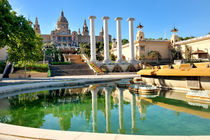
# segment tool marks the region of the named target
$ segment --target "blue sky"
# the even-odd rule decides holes
[[[134,26],[136,27],[140,21],[144,26],[143,30],[146,38],[155,38],[164,37],[170,38],[171,34],[170,30],[175,26],[179,29],[178,35],[183,37],[190,36],[197,36],[195,37],[206,35],[210,30],[210,0],[8,0],[12,6],[13,10],[17,11],[18,13],[23,15],[33,21],[35,21],[35,17],[37,16],[40,24],[42,34],[49,34],[51,30],[56,29],[56,23],[59,17],[62,9],[64,11],[64,15],[67,19],[69,23],[69,27],[73,32],[74,30],[78,31],[78,28],[82,29],[84,19],[86,19],[89,27],[89,22],[88,17],[92,15],[96,16],[96,35],[98,35],[103,23],[101,19],[104,16],[110,16],[109,25],[109,33],[114,37],[116,37],[116,24],[114,19],[117,17],[122,17],[122,38],[128,38],[128,25],[127,18],[131,17],[135,18]],[[134,28],[135,34],[138,29]]]

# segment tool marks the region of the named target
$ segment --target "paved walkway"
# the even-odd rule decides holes
[[[0,81],[0,94],[5,93],[3,94],[14,92],[25,90],[29,90],[34,89],[51,87],[70,86],[75,86],[87,84],[91,84],[99,82],[106,82],[123,79],[129,78],[133,78],[139,75],[134,74],[131,74],[127,75],[126,74],[122,75],[90,75],[72,76],[61,76],[46,78],[34,78],[29,80],[23,79],[4,79]]]
[[[66,131],[51,130],[34,128],[25,127],[12,125],[6,124],[1,124],[0,122],[0,140],[33,140],[37,139],[48,140],[56,139],[57,140],[209,140],[210,136],[156,136],[136,135],[129,135],[115,134],[95,133],[82,132]]]

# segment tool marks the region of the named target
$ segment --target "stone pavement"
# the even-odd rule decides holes
[[[87,84],[91,84],[99,82],[106,82],[123,79],[129,78],[133,78],[139,75],[134,74],[127,74],[129,75],[123,74],[125,75],[89,75],[71,76],[61,76],[45,78],[34,78],[29,80],[23,79],[4,79],[0,81],[0,94],[2,93],[15,92],[24,90],[28,90],[42,88],[52,87],[69,86],[75,86]]]
[[[4,124],[0,123],[0,140],[32,140],[36,139],[49,140],[95,140],[209,140],[210,136],[157,136],[137,135],[130,135],[116,134],[96,133],[81,132],[71,131],[67,131],[51,130],[35,128],[25,127],[7,124]]]

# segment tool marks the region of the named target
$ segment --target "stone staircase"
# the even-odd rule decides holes
[[[51,65],[50,68],[51,72],[51,76],[64,76],[81,75],[94,75],[94,73],[84,61],[83,63],[81,56],[79,55],[69,54],[71,55],[65,55],[66,60],[69,60],[70,58],[71,64],[69,65]]]

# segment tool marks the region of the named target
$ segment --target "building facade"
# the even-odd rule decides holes
[[[137,33],[136,35],[136,39],[134,42],[134,48],[135,58],[138,59],[142,58],[143,55],[145,58],[145,60],[148,56],[149,52],[153,51],[157,51],[160,53],[162,62],[163,61],[172,60],[172,54],[171,50],[173,49],[179,52],[180,52],[181,55],[183,59],[200,59],[205,60],[203,59],[209,60],[210,58],[210,35],[207,35],[183,41],[180,41],[180,40],[179,36],[175,33],[179,31],[175,28],[171,29],[172,35],[170,40],[146,40],[144,36],[144,33],[141,28]],[[129,60],[131,56],[130,48],[129,43],[122,46],[122,53],[125,60]],[[111,52],[115,55],[117,55],[117,44],[115,39],[113,39],[112,42],[112,50]]]
[[[57,27],[56,29],[51,31],[51,34],[41,34],[39,23],[37,17],[34,25],[34,29],[36,33],[40,34],[43,39],[43,42],[46,43],[53,43],[58,48],[69,48],[67,49],[79,48],[79,44],[82,43],[89,43],[90,41],[89,30],[85,19],[82,30],[82,34],[79,27],[78,31],[72,31],[70,30],[68,21],[64,15],[64,12],[62,11],[60,16],[57,22]],[[102,42],[103,40],[103,26],[102,29],[99,34],[100,35],[96,36],[96,42]],[[109,39],[111,42],[111,35],[109,35]]]
[[[170,43],[172,41],[168,40],[147,40],[144,35],[144,33],[142,29],[139,29],[139,30],[136,35],[136,40],[134,42],[134,53],[135,59],[139,60],[140,58],[145,57],[145,60],[148,56],[149,52],[154,51],[158,51],[160,53],[162,61],[163,60],[168,60],[170,57],[170,53],[169,49]],[[122,45],[122,53],[123,57],[125,60],[129,60],[131,57],[131,51],[129,43]],[[112,50],[111,52],[115,55],[117,55],[117,44],[115,40],[113,40],[112,43]]]

